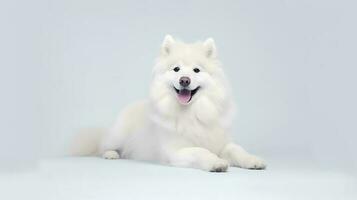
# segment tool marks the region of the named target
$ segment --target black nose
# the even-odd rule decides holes
[[[181,86],[185,87],[189,86],[190,82],[190,78],[185,76],[181,77],[181,79],[180,77],[179,82]]]

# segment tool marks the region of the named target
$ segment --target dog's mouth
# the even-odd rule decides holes
[[[193,97],[197,92],[200,88],[200,86],[198,86],[198,87],[192,90],[186,89],[187,88],[179,89],[178,89],[174,87],[175,90],[177,94],[178,101],[182,104],[186,105],[190,102]]]

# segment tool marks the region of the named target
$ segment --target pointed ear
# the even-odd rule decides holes
[[[215,58],[217,56],[217,52],[214,40],[212,38],[208,38],[203,44],[205,49],[205,55],[209,58]]]
[[[174,38],[170,35],[166,35],[162,44],[161,49],[161,54],[165,56],[169,55],[171,52],[173,43],[175,42]]]

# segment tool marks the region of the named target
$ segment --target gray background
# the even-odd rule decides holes
[[[69,141],[81,127],[107,127],[111,125],[119,111],[128,103],[146,97],[152,67],[164,35],[169,33],[188,42],[214,37],[217,45],[219,56],[231,81],[240,110],[233,133],[236,141],[252,152],[265,156],[268,160],[273,157],[285,160],[304,159],[309,162],[351,168],[357,165],[355,153],[357,100],[356,61],[357,30],[356,25],[356,3],[352,1],[292,0],[250,1],[116,1],[65,0],[61,1],[15,1],[3,3],[1,13],[2,28],[1,39],[1,98],[1,157],[17,162],[32,161],[44,156],[56,156],[64,154]]]

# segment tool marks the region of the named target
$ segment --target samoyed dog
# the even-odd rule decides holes
[[[235,107],[231,94],[230,87],[224,74],[223,69],[218,59],[214,40],[210,38],[204,42],[186,43],[177,40],[168,34],[164,39],[159,56],[153,69],[153,76],[148,99],[127,106],[122,112],[113,127],[106,131],[91,130],[92,133],[79,134],[72,147],[72,154],[77,155],[99,155],[107,159],[117,159],[121,158],[156,162],[173,166],[194,168],[214,172],[226,172],[229,166],[251,169],[264,169],[266,166],[262,159],[250,154],[241,147],[233,142],[229,134]]]

